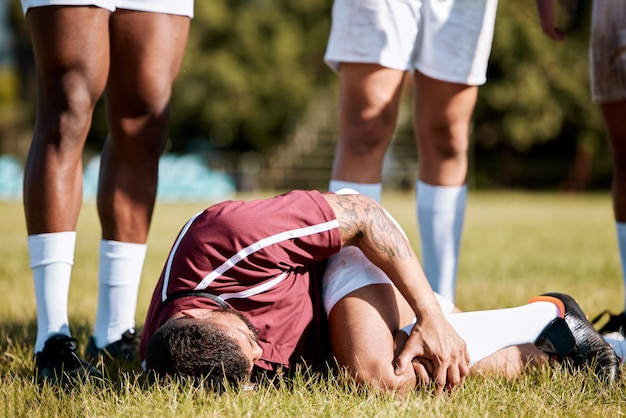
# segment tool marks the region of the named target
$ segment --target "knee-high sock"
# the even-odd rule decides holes
[[[467,189],[466,185],[458,186],[434,186],[418,181],[416,198],[417,214],[422,250],[422,262],[425,274],[430,283],[433,290],[452,302],[455,300],[456,279],[461,239],[467,195]]]
[[[35,353],[42,351],[46,340],[53,334],[63,334],[70,336],[68,313],[68,297],[71,273],[73,264],[76,235],[74,231],[30,235],[27,240],[29,251],[30,264],[33,274],[37,313],[37,335],[35,345]]]
[[[146,252],[146,244],[141,244],[102,240],[100,246],[98,304],[94,334],[97,347],[101,348],[120,339],[123,333],[128,330],[134,330],[137,299],[139,285]]]
[[[381,202],[382,190],[382,183],[359,183],[336,180],[331,179],[329,185],[329,191],[336,192],[344,188],[352,189],[360,193],[368,196],[374,199],[378,202]]]
[[[470,366],[494,353],[507,347],[529,343],[534,343],[544,328],[555,318],[559,315],[559,309],[554,303],[540,301],[518,307],[502,309],[458,313],[447,315],[448,320],[460,337],[464,339],[470,356]],[[410,333],[413,324],[403,328],[405,332]]]

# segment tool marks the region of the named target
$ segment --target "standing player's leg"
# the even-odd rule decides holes
[[[382,192],[382,171],[385,154],[395,130],[404,76],[410,66],[418,30],[421,2],[408,2],[401,0],[394,0],[382,2],[364,2],[357,0],[333,0],[332,25],[325,55],[325,62],[340,75],[340,118],[339,134],[329,189],[335,191],[348,187],[380,201]]]
[[[472,0],[461,3],[430,1],[423,2],[421,34],[419,52],[414,59],[416,93],[415,100],[415,130],[420,162],[416,201],[423,254],[424,271],[434,290],[454,302],[459,251],[466,201],[468,156],[470,123],[477,96],[477,87],[485,82],[487,66],[491,48],[498,0]]]
[[[335,153],[330,190],[335,191],[347,187],[380,201],[382,190],[382,172],[384,157],[394,131],[397,118],[404,72],[382,67],[376,64],[342,63],[339,70],[340,76],[340,107],[339,136]]]
[[[603,104],[600,106],[611,147],[613,163],[612,197],[614,214],[617,225],[618,241],[620,251],[624,280],[624,286],[626,289],[626,116],[626,100],[617,102]],[[626,298],[623,306],[626,310]]]
[[[105,95],[110,134],[104,146],[101,159],[97,205],[102,227],[100,255],[98,305],[94,336],[90,341],[89,354],[96,355],[104,346],[111,355],[132,359],[137,341],[133,338],[138,287],[146,251],[146,241],[156,198],[159,158],[166,142],[170,111],[170,101],[172,85],[180,70],[188,35],[192,10],[186,15],[134,11],[118,9],[111,18],[111,69]]]
[[[414,122],[420,163],[419,168],[419,179],[416,186],[416,202],[422,250],[422,257],[425,273],[434,291],[454,302],[457,271],[467,192],[466,180],[468,163],[469,127],[477,95],[477,87],[435,80],[420,73],[415,73],[416,96]]]
[[[624,303],[624,311],[617,315],[611,315],[608,322],[601,328],[601,332],[606,334],[616,332],[626,335],[626,269],[626,107],[626,60],[623,52],[626,42],[622,35],[626,29],[626,3],[619,0],[608,0],[600,2],[593,2],[590,43],[590,70],[592,99],[600,107],[612,154],[613,165],[612,200],[622,272]]]
[[[75,345],[70,340],[67,302],[76,235],[75,228],[82,201],[82,152],[91,123],[94,106],[104,90],[109,66],[108,23],[110,12],[104,9],[88,7],[43,6],[29,9],[26,16],[32,42],[37,70],[38,95],[36,123],[24,174],[24,205],[28,235],[30,264],[33,271],[37,310],[37,337],[34,352],[38,354],[37,367],[40,379],[56,377],[51,374],[63,367],[67,372],[77,364],[64,364],[66,353],[74,359]],[[52,342],[47,347],[46,354],[42,354],[47,341]],[[50,341],[55,334],[64,336]]]
[[[622,291],[626,294],[626,248],[626,118],[626,101],[620,101],[602,104],[600,107],[611,148],[613,165],[612,192],[612,199],[618,246],[622,271],[623,286]],[[609,321],[601,328],[601,332],[606,334],[616,332],[626,335],[626,296],[624,302],[624,311],[617,315],[611,315]]]

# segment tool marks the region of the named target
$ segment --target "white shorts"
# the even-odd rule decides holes
[[[485,84],[487,66],[492,44],[497,6],[497,0],[335,0],[333,5],[331,30],[325,56],[326,63],[337,71],[341,62],[380,64],[385,67],[406,71],[418,71],[429,77],[448,82],[476,85]]]
[[[341,249],[340,252],[330,257],[323,277],[322,296],[327,316],[337,302],[351,292],[369,285],[378,284],[385,284],[394,285],[383,271],[368,260],[358,247],[348,246]],[[452,302],[435,293],[435,295],[445,315],[452,312],[455,306]]]
[[[626,0],[593,0],[590,47],[590,71],[592,100],[597,103],[609,103],[626,99]]]
[[[106,9],[113,12],[117,9],[122,9],[187,16],[192,18],[194,13],[194,0],[21,0],[21,5],[25,16],[29,8],[45,6],[94,6]]]

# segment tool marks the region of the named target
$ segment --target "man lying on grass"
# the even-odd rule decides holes
[[[146,370],[160,376],[186,376],[218,386],[225,381],[237,385],[244,383],[257,371],[274,371],[304,360],[314,365],[325,360],[322,342],[330,335],[333,354],[358,382],[386,390],[403,390],[433,383],[440,391],[462,385],[472,365],[479,370],[507,373],[521,369],[519,360],[511,361],[501,349],[532,342],[549,354],[568,359],[575,365],[592,365],[599,375],[609,380],[616,379],[620,366],[614,351],[591,326],[576,303],[565,295],[556,294],[541,297],[519,309],[447,315],[452,307],[440,302],[429,286],[413,250],[401,230],[375,201],[362,195],[295,191],[274,198],[247,202],[231,201],[214,205],[190,219],[178,235],[156,287],[145,322],[140,351]],[[326,269],[326,302],[330,331],[324,328],[324,317],[318,289]],[[417,318],[405,331],[400,330]]]

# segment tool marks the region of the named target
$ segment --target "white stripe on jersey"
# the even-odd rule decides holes
[[[262,293],[272,288],[277,285],[284,280],[287,276],[287,272],[283,272],[277,277],[262,284],[248,289],[240,292],[228,293],[224,293],[219,296],[221,299],[226,300],[234,298],[242,299]]]
[[[203,213],[203,210],[192,217],[184,226],[175,242],[173,247],[168,257],[165,274],[164,275],[164,281],[162,291],[162,301],[165,301],[167,298],[167,292],[169,281],[171,269],[172,262],[177,249],[182,239],[183,238],[195,219],[201,214]]]
[[[260,240],[253,244],[239,251],[229,259],[212,271],[196,286],[194,290],[204,290],[217,278],[233,267],[240,261],[254,253],[261,250],[266,247],[284,241],[292,239],[316,234],[322,232],[331,230],[340,226],[337,219],[327,222],[302,228],[282,232]]]

